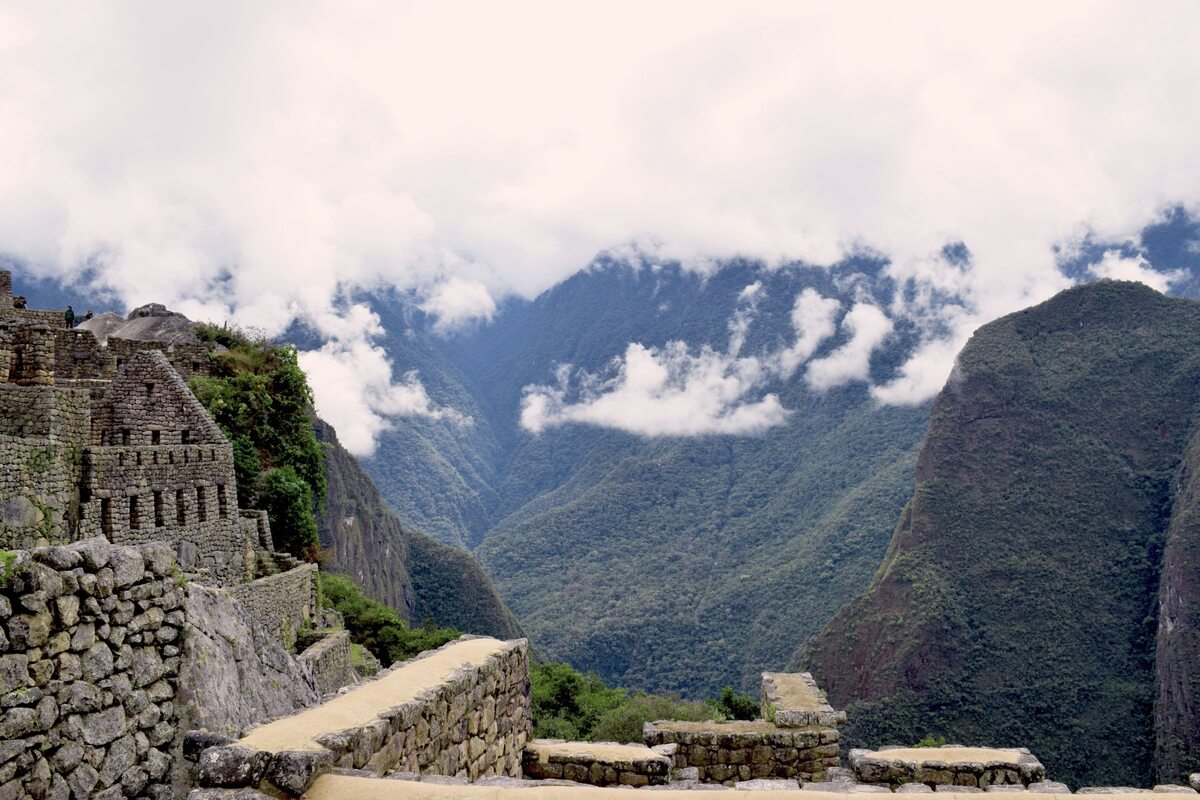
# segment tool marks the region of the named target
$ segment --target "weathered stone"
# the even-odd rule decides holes
[[[96,770],[87,764],[80,764],[68,777],[68,783],[75,796],[80,798],[89,797],[99,781],[99,776]]]
[[[18,651],[27,650],[45,644],[49,637],[52,619],[48,613],[43,612],[39,614],[24,614],[12,617],[8,620],[7,627],[8,637],[11,649]]]
[[[164,676],[164,661],[153,648],[143,647],[134,651],[129,669],[132,680],[135,687],[142,687],[151,685]]]
[[[76,652],[83,652],[91,648],[96,642],[96,632],[94,623],[82,623],[77,626],[75,631],[72,635],[71,649]]]
[[[73,741],[68,741],[55,751],[51,757],[51,761],[55,769],[61,773],[68,773],[81,763],[83,756],[83,749],[79,744]]]
[[[1028,785],[1027,790],[1031,792],[1042,793],[1070,794],[1070,788],[1064,783],[1052,781],[1040,781]]]
[[[1194,795],[1198,793],[1197,790],[1187,786],[1164,784],[1154,786],[1153,791],[1156,793],[1170,793]]]
[[[18,688],[33,684],[28,673],[29,660],[25,654],[8,654],[0,657],[0,695],[4,695]]]
[[[132,736],[126,735],[115,741],[108,748],[103,766],[99,771],[99,777],[101,785],[108,787],[122,780],[124,773],[132,768],[137,762],[136,744]]]
[[[733,789],[745,791],[789,791],[798,789],[799,785],[797,781],[793,779],[753,779],[755,780],[743,781],[736,783]]]
[[[79,621],[80,601],[78,596],[72,594],[59,597],[54,600],[56,612],[60,623],[63,627],[69,628],[73,626]]]
[[[221,787],[239,787],[257,784],[262,778],[270,757],[269,754],[234,744],[207,748],[201,753],[198,763],[198,778],[202,786]]]
[[[297,796],[302,795],[317,777],[332,767],[334,754],[326,750],[318,751],[283,751],[273,755],[266,769],[265,778],[278,788]]]
[[[119,707],[113,707],[103,711],[95,712],[85,715],[82,719],[81,729],[83,738],[86,743],[93,745],[105,745],[126,733],[127,726],[123,710]]]
[[[77,681],[68,685],[59,695],[60,710],[65,713],[84,713],[99,710],[102,705],[101,689],[92,684],[81,681]]]
[[[86,651],[82,658],[83,679],[90,682],[96,682],[112,674],[114,667],[114,659],[112,651],[106,644],[97,642]]]
[[[38,725],[38,715],[34,709],[26,707],[15,707],[7,710],[0,714],[0,739],[17,739],[36,730]]]

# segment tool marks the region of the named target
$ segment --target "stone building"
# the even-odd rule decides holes
[[[116,544],[135,545],[162,540],[174,547],[181,569],[207,583],[229,587],[256,579],[263,565],[291,567],[285,556],[273,553],[265,515],[244,513],[238,506],[232,449],[227,439],[184,382],[187,376],[208,371],[209,355],[200,341],[160,342],[105,336],[102,342],[90,329],[68,328],[59,312],[14,308],[10,272],[0,271],[0,548],[17,549],[64,543],[101,535]],[[130,314],[130,321],[154,323],[153,317],[183,319],[159,306],[146,306]]]

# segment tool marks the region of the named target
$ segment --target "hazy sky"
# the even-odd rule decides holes
[[[1055,268],[1053,246],[1070,246],[1086,233],[1114,241],[1133,236],[1171,203],[1200,208],[1200,4],[1194,2],[878,3],[224,3],[0,3],[0,252],[30,261],[42,275],[72,275],[89,263],[126,304],[162,301],[194,316],[252,322],[273,332],[303,314],[331,338],[317,369],[343,363],[376,382],[339,390],[379,395],[378,405],[436,413],[415,377],[394,382],[362,310],[334,311],[339,291],[384,282],[414,289],[446,330],[464,319],[486,318],[507,291],[531,296],[588,263],[598,251],[630,242],[697,266],[730,255],[830,263],[850,249],[869,247],[891,257],[894,271],[965,298],[968,311],[948,321],[952,337],[928,341],[896,385],[878,388],[881,401],[918,400],[940,387],[954,351],[978,323],[1041,299],[1068,284]],[[969,270],[945,263],[940,249],[958,239],[974,254]],[[1125,260],[1098,265],[1096,274],[1141,275],[1146,265]],[[313,378],[328,399],[334,378],[328,369]]]

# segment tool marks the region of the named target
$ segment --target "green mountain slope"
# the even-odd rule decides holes
[[[405,420],[383,435],[378,452],[363,463],[402,518],[448,542],[472,547],[541,653],[634,689],[673,690],[692,697],[710,696],[727,683],[752,690],[762,669],[783,667],[795,646],[819,630],[839,606],[864,588],[883,555],[895,515],[909,491],[913,462],[927,419],[927,408],[877,408],[861,384],[820,393],[806,387],[801,373],[768,387],[792,413],[786,424],[762,436],[648,437],[572,424],[532,435],[518,425],[522,392],[529,384],[550,383],[561,363],[602,374],[632,341],[652,347],[676,340],[725,351],[742,290],[756,282],[762,285],[743,353],[773,352],[795,340],[790,314],[797,294],[808,287],[841,301],[843,312],[864,296],[886,304],[896,291],[875,262],[858,261],[830,270],[733,262],[706,276],[673,265],[635,266],[604,259],[532,301],[509,301],[489,324],[447,335],[434,331],[409,299],[389,293],[372,300],[389,335],[384,343],[400,370],[416,369],[433,399],[471,416],[469,427],[443,421]],[[911,346],[912,331],[901,329],[872,359],[872,372],[886,378]],[[827,354],[847,340],[839,331],[817,353]]]
[[[367,596],[391,606],[406,620],[418,625],[431,618],[441,625],[472,633],[511,638],[522,635],[519,627],[487,576],[468,553],[402,526],[398,518],[384,503],[377,488],[353,456],[341,447],[331,426],[318,419],[314,424],[323,452],[323,463],[328,485],[326,500],[318,522],[322,546],[331,549],[327,569],[350,576],[362,587]]]
[[[849,705],[851,743],[874,745],[934,734],[956,741],[1030,747],[1045,762],[1050,776],[1078,784],[1149,784],[1155,769],[1155,657],[1160,585],[1167,543],[1195,554],[1187,492],[1178,492],[1181,460],[1195,424],[1200,388],[1200,303],[1164,297],[1139,284],[1103,282],[1070,290],[1039,306],[981,327],[963,351],[953,375],[933,406],[929,431],[917,462],[915,492],[894,533],[885,561],[865,594],[843,608],[809,647],[801,660],[814,670],[836,704]],[[1180,641],[1173,683],[1194,686],[1197,658]],[[1158,774],[1178,782],[1179,775],[1163,764]],[[1168,554],[1167,573],[1183,557]],[[1185,580],[1195,593],[1195,572]]]

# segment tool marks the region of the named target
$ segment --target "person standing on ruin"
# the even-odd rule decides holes
[[[73,328],[74,326],[75,315],[72,306],[68,305],[64,313],[64,317],[67,328]]]

